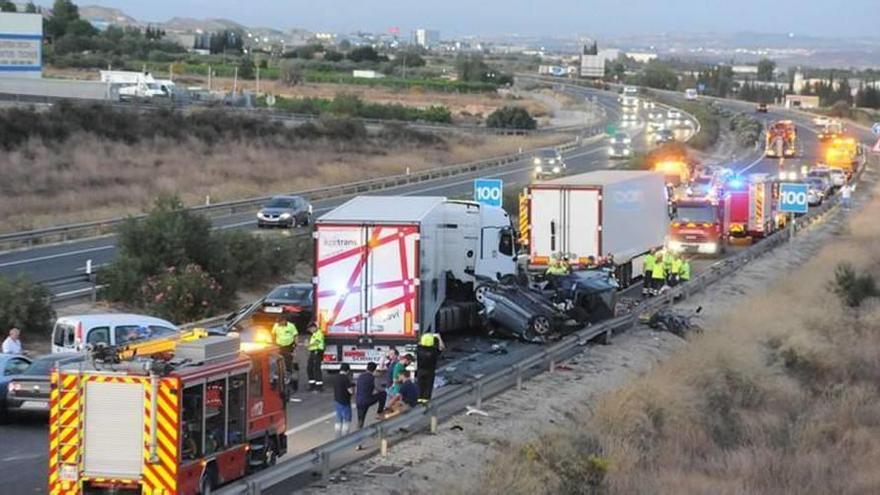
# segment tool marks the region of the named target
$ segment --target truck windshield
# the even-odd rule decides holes
[[[681,222],[708,223],[707,222],[713,223],[716,221],[714,208],[710,206],[678,206],[676,211],[675,218],[676,221]]]

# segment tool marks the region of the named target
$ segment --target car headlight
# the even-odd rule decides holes
[[[262,211],[261,211],[257,213],[257,218],[262,219],[264,218],[264,215]]]
[[[553,166],[553,173],[560,173],[561,169],[559,166],[555,166],[554,168]]]
[[[550,163],[551,165],[556,163],[556,160],[554,159],[550,159],[549,161],[549,165]]]
[[[534,171],[539,173],[543,171],[542,167],[540,166],[536,166]]]
[[[541,163],[541,159],[539,158],[534,158],[533,161],[533,163],[537,165]]]
[[[624,155],[630,155],[630,153],[631,153],[629,149],[625,149],[623,152]]]
[[[292,217],[291,213],[282,213],[280,216],[281,219],[288,219]]]

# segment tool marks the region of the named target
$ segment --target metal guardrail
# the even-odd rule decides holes
[[[471,401],[478,409],[484,400],[514,387],[520,389],[524,380],[544,369],[553,371],[557,363],[576,355],[586,343],[599,339],[608,340],[616,333],[630,329],[639,322],[639,316],[686,299],[702,291],[721,279],[730,275],[746,263],[789,241],[799,232],[825,217],[838,203],[829,201],[766,238],[737,254],[719,261],[698,274],[692,279],[638,305],[630,314],[587,327],[551,345],[542,347],[532,355],[519,362],[512,369],[503,369],[440,394],[426,406],[416,408],[398,416],[382,421],[283,461],[273,467],[225,487],[218,492],[222,495],[258,495],[265,490],[308,473],[318,473],[325,478],[329,475],[334,457],[350,454],[353,447],[373,440],[377,441],[380,451],[387,449],[389,440],[400,440],[429,428],[434,432],[438,421],[458,413]],[[856,175],[857,180],[866,168],[863,164]]]

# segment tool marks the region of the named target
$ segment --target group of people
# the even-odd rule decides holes
[[[642,294],[646,296],[651,296],[659,294],[665,286],[673,287],[681,283],[689,281],[691,277],[691,266],[689,260],[672,252],[658,249],[650,251],[644,261],[643,287]]]
[[[377,405],[377,417],[384,418],[391,414],[396,414],[425,403],[431,399],[438,359],[445,346],[439,334],[427,333],[421,336],[415,357],[410,354],[401,355],[397,349],[392,347],[386,356],[383,366],[384,375],[379,373],[379,365],[372,361],[367,364],[366,369],[353,380],[350,365],[344,362],[333,384],[336,421],[334,426],[337,437],[349,433],[351,427],[352,415],[351,401],[354,396],[358,428],[363,428],[369,410],[373,405]],[[409,368],[417,358],[418,364],[415,383]]]
[[[545,274],[550,275],[563,276],[572,272],[572,266],[568,254],[553,253],[549,261]],[[593,255],[587,257],[583,268],[587,269],[602,268],[606,268],[615,269],[614,256],[610,254],[598,261]]]
[[[299,365],[295,358],[297,343],[299,332],[293,317],[277,321],[273,326],[272,331],[274,342],[279,348],[284,359],[286,368],[289,374],[288,389],[291,393],[298,393],[299,371]],[[309,336],[307,346],[308,358],[307,365],[308,385],[310,391],[323,391],[323,378],[321,368],[325,346],[324,335],[315,324],[310,324],[308,328]]]

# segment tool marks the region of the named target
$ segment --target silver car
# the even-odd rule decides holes
[[[290,228],[301,225],[305,226],[310,224],[313,210],[312,205],[302,197],[298,196],[275,196],[256,214],[258,228],[274,226]]]

